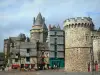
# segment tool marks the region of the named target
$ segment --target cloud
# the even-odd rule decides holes
[[[81,17],[85,16],[89,16],[94,19],[93,20],[93,21],[96,26],[97,29],[100,25],[99,24],[100,14],[98,14],[100,11],[99,6],[100,8],[100,0],[86,0],[88,1],[84,0],[52,0],[54,1],[50,0],[0,0],[0,35],[2,36],[0,40],[1,44],[0,42],[0,48],[2,51],[3,47],[3,39],[8,37],[11,36],[16,36],[20,33],[22,32],[27,34],[29,37],[29,30],[30,30],[32,26],[32,21],[34,16],[35,18],[39,12],[41,12],[43,16],[44,16],[46,20],[46,24],[48,25],[49,24],[60,24],[61,27],[63,27],[63,21],[68,18],[73,17],[81,16]]]

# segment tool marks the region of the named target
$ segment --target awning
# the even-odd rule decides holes
[[[20,67],[20,65],[18,64],[12,64],[12,67]]]
[[[25,64],[25,67],[27,67],[31,64]]]

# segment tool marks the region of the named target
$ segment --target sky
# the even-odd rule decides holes
[[[32,27],[33,23],[33,17],[35,17],[37,16],[40,11],[42,15],[44,18],[45,16],[46,23],[48,27],[49,24],[53,25],[57,25],[60,24],[60,25],[63,29],[63,21],[66,19],[76,17],[86,17],[90,16],[92,19],[95,25],[95,27],[97,30],[100,26],[99,24],[100,22],[100,0],[0,0],[0,51],[3,51],[3,44],[4,39],[9,38],[10,36],[14,37],[12,36],[17,36],[21,33],[25,33],[27,35],[25,36],[30,36],[30,32],[29,32]]]

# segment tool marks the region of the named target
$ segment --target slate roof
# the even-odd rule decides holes
[[[19,49],[20,48],[24,49],[27,48],[36,48],[36,44],[31,42],[21,42],[20,45],[17,45]]]
[[[43,23],[43,19],[41,13],[39,11],[39,15],[38,13],[37,17],[35,21],[35,25],[42,25]]]
[[[13,42],[17,40],[17,37],[9,37],[9,40],[13,41]]]
[[[39,43],[39,50],[48,51],[49,51],[48,43],[44,42],[46,43]]]

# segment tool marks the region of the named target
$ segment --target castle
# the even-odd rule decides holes
[[[13,68],[11,69],[17,69],[19,68],[24,69],[22,68],[30,69],[28,68],[33,69],[37,69],[41,68],[41,64],[42,66],[45,62],[45,65],[48,65],[49,64],[48,51],[48,46],[46,42],[47,34],[48,34],[48,30],[45,24],[45,20],[42,16],[40,12],[37,17],[36,16],[36,20],[34,17],[32,28],[30,31],[30,37],[26,37],[25,34],[22,33],[15,37],[9,37],[8,39],[4,39],[4,46],[5,62],[6,66],[11,67]]]
[[[20,34],[16,37],[9,37],[8,39],[4,39],[4,49],[5,59],[5,63],[7,67],[12,67],[12,69],[16,69],[20,68],[21,69],[26,69],[24,68],[29,69],[29,68],[32,69],[48,69],[50,65],[53,69],[56,62],[58,64],[57,67],[59,64],[59,68],[62,67],[64,67],[64,41],[63,42],[64,38],[64,34],[63,30],[60,29],[60,26],[58,27],[55,26],[50,28],[52,29],[48,31],[48,29],[45,23],[45,19],[46,18],[42,17],[41,13],[39,13],[36,18],[33,19],[33,23],[32,28],[30,31],[30,37],[26,37],[25,34],[22,33]],[[55,44],[54,39],[56,39],[56,43]],[[47,40],[48,39],[48,42],[46,42]],[[56,34],[56,35],[53,34],[57,33]],[[63,62],[63,63],[59,63],[62,62]],[[56,51],[55,49],[56,47]],[[48,38],[47,37],[48,35]],[[56,44],[57,43],[59,44]],[[59,48],[61,49],[58,49]]]
[[[79,17],[75,18],[70,18],[65,20],[64,23],[65,39],[65,70],[69,72],[87,72],[89,67],[91,70],[92,71],[95,67],[95,62],[99,64],[100,64],[100,30],[96,30],[94,29],[94,25],[91,18],[89,17]]]
[[[64,30],[61,29],[59,25],[57,26],[49,26],[49,32],[45,22],[45,18],[43,17],[42,16],[40,12],[37,17],[33,19],[33,25],[31,30],[30,31],[30,37],[26,38],[25,34],[21,34],[17,37],[9,37],[9,38],[4,40],[4,49],[5,57],[7,65],[11,66],[16,68],[17,67],[23,68],[31,66],[32,69],[36,67],[39,68],[48,68],[50,65],[52,68],[56,65],[58,67],[63,68],[65,65],[65,71],[70,72],[83,72],[92,71],[98,67],[100,68],[100,29],[96,30],[95,31],[95,26],[93,23],[92,18],[88,17],[79,17],[66,19],[64,22]],[[46,67],[44,65],[45,63]]]

